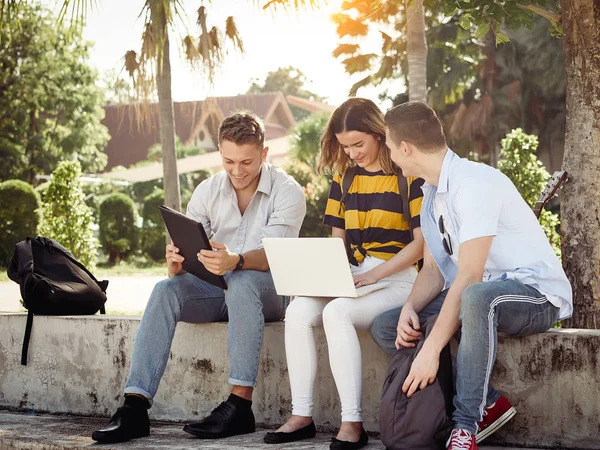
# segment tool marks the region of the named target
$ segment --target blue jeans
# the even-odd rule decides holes
[[[476,434],[484,409],[496,401],[500,396],[490,384],[490,377],[496,356],[497,340],[497,332],[515,336],[529,335],[549,330],[558,319],[559,309],[553,305],[538,290],[514,280],[482,282],[470,286],[463,291],[460,316],[461,324],[461,334],[457,359],[456,395],[454,399],[455,411],[453,415],[454,427],[464,429]],[[397,308],[380,315],[375,321],[371,329],[372,337],[385,352],[393,354],[396,350],[394,344],[397,334],[396,329],[401,308]],[[444,291],[419,313],[421,324],[426,318],[439,313],[447,292]]]
[[[228,334],[228,344],[230,360],[230,372],[229,383],[233,385],[253,387],[256,383],[265,322],[282,320],[289,301],[288,297],[277,296],[270,272],[244,270],[231,272],[225,276],[229,289],[224,291],[187,273],[158,282],[149,299],[136,336],[130,371],[126,386],[125,393],[133,393],[142,395],[151,401],[156,393],[168,360],[177,322],[202,323],[229,321]]]

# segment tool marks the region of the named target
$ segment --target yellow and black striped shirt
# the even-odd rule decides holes
[[[346,238],[350,243],[355,263],[361,263],[367,254],[387,261],[412,241],[408,219],[414,228],[420,227],[420,211],[423,198],[421,187],[424,182],[422,178],[407,177],[410,218],[404,218],[402,200],[399,192],[397,175],[386,175],[383,171],[369,172],[359,167],[343,203],[339,203],[342,197],[341,185],[342,177],[338,174],[334,175],[324,217],[324,223],[330,226],[346,230]]]

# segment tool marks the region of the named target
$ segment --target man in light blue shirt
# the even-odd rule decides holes
[[[282,170],[265,162],[269,149],[264,147],[265,133],[263,122],[255,114],[240,112],[226,117],[219,127],[218,142],[224,170],[201,183],[196,189],[187,207],[187,215],[202,224],[211,240],[212,250],[201,250],[197,257],[211,273],[225,276],[229,288],[225,291],[183,271],[183,257],[174,245],[166,245],[166,259],[169,277],[156,285],[147,304],[135,341],[129,376],[126,383],[124,405],[115,413],[106,427],[93,433],[92,438],[103,443],[124,441],[150,435],[147,410],[151,405],[169,359],[171,345],[178,322],[200,323],[228,321],[231,396],[202,421],[184,426],[185,431],[199,438],[218,438],[254,432],[255,422],[251,407],[252,392],[256,382],[265,322],[282,320],[289,300],[276,294],[262,242],[264,237],[297,237],[306,212],[304,192],[297,182]]]
[[[372,334],[379,345],[390,353],[401,346],[412,347],[420,335],[420,325],[427,317],[440,313],[436,323],[412,366],[403,388],[409,397],[418,389],[424,388],[435,379],[441,351],[460,326],[461,337],[457,359],[457,392],[455,399],[454,427],[449,442],[450,450],[475,450],[478,442],[489,436],[513,417],[516,411],[490,384],[490,376],[495,361],[498,331],[511,335],[526,335],[546,331],[558,320],[571,316],[573,308],[571,287],[559,261],[532,211],[506,176],[494,168],[458,157],[447,146],[441,123],[432,109],[420,102],[409,102],[390,109],[385,116],[387,133],[386,140],[395,163],[401,167],[405,176],[422,177],[426,182],[423,187],[424,199],[421,214],[421,229],[425,239],[424,264],[404,307],[384,313],[373,323]]]

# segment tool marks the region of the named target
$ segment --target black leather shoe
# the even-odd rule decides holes
[[[255,432],[255,419],[251,407],[237,407],[229,400],[222,403],[212,411],[210,415],[199,422],[185,425],[183,430],[188,433],[203,439],[216,439]]]
[[[109,424],[104,428],[93,432],[92,439],[102,443],[117,443],[126,441],[137,438],[149,436],[150,432],[149,418],[147,410],[126,405],[117,409],[117,410],[110,420]]]
[[[310,424],[292,432],[270,432],[265,435],[264,440],[265,443],[272,444],[287,443],[305,439],[315,438],[316,434],[316,428],[313,421]]]
[[[342,441],[335,438],[331,438],[330,450],[356,450],[360,449],[364,447],[368,444],[368,436],[366,432],[363,428],[358,442]]]

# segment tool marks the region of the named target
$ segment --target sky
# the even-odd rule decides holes
[[[197,9],[202,4],[202,0],[180,0],[187,15],[187,24],[171,36],[172,74],[173,97],[175,101],[199,100],[209,96],[227,96],[245,93],[254,78],[262,82],[269,71],[273,71],[280,67],[293,66],[301,70],[310,82],[306,87],[317,94],[326,98],[329,104],[338,105],[344,101],[352,84],[360,76],[353,78],[346,74],[340,61],[333,58],[332,53],[338,42],[335,23],[331,19],[332,14],[339,11],[342,0],[329,0],[316,10],[306,6],[302,11],[262,10],[265,0],[215,0],[204,3],[208,10],[207,24],[209,28],[216,25],[223,30],[227,16],[234,15],[246,50],[243,56],[230,46],[224,62],[218,71],[213,87],[209,86],[198,72],[193,73],[180,56],[177,44],[185,34],[185,27],[190,34],[197,34],[195,19]],[[143,0],[97,0],[97,7],[89,12],[83,38],[95,43],[90,56],[90,63],[102,73],[112,69],[118,72],[124,67],[122,58],[127,50],[135,50],[139,52],[144,21],[140,16]],[[377,101],[377,89],[363,88],[358,94]],[[366,39],[367,49],[378,46],[375,35]],[[64,0],[58,0],[57,11]],[[56,0],[47,0],[54,5]]]

